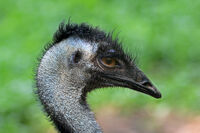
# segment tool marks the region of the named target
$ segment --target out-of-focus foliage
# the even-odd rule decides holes
[[[159,100],[152,99],[151,97],[128,90],[114,88],[110,89],[98,90],[89,95],[88,101],[94,109],[106,104],[111,104],[128,109],[143,107],[156,108],[165,108],[198,113],[200,109],[200,20],[200,0],[195,0],[191,1],[187,0],[129,0],[89,0],[85,1],[77,0],[51,0],[47,1],[35,0],[2,0],[0,3],[0,133],[26,133],[45,132],[50,127],[42,112],[38,101],[33,92],[34,80],[34,69],[37,63],[36,59],[41,52],[45,44],[51,40],[53,34],[61,21],[66,20],[70,17],[72,21],[77,23],[84,22],[97,26],[108,32],[115,29],[115,35],[120,32],[119,36],[128,52],[138,57],[138,64],[143,71],[152,79],[163,94],[163,98]]]

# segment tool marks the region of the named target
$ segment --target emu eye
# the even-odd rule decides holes
[[[102,64],[106,66],[107,67],[108,67],[112,68],[117,66],[118,64],[117,60],[113,58],[107,57],[103,57],[101,60]]]

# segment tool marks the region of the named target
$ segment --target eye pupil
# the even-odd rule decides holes
[[[106,61],[106,64],[110,65],[110,63],[111,65],[114,60],[110,58],[106,58],[105,63]]]

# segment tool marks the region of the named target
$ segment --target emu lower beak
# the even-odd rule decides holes
[[[113,80],[113,84],[117,86],[130,88],[131,89],[144,93],[151,96],[155,98],[161,98],[161,94],[158,90],[150,81],[141,71],[138,71],[136,75],[139,76],[140,79],[143,79],[140,81],[136,81],[131,78],[121,75],[105,74],[104,77],[108,79],[110,79],[111,83]],[[137,77],[136,78],[137,80]]]

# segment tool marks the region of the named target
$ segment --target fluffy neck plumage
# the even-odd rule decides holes
[[[99,126],[95,120],[94,115],[90,110],[85,102],[86,101],[81,101],[81,95],[76,95],[81,93],[75,89],[78,89],[76,88],[68,88],[61,86],[56,86],[53,88],[43,88],[42,92],[38,94],[41,95],[41,102],[42,100],[44,107],[45,105],[45,109],[50,116],[52,120],[53,120],[56,126],[61,133],[67,133],[65,132],[74,133],[100,133],[101,131]]]
[[[77,73],[82,74],[77,70],[69,71],[68,65],[68,58],[63,58],[70,54],[70,52],[67,48],[67,42],[62,42],[58,45],[55,45],[47,51],[41,60],[38,70],[37,75],[37,80],[38,94],[41,101],[46,111],[50,117],[54,122],[56,126],[61,133],[101,133],[100,127],[95,120],[94,115],[90,110],[86,102],[81,100],[82,90],[85,85],[85,82],[81,81],[81,79],[75,79],[77,78],[70,75]]]

